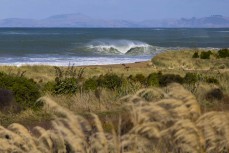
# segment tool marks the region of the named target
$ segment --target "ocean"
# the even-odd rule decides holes
[[[136,28],[138,29],[130,28],[0,28],[0,65],[14,65],[18,66],[25,65],[54,65],[58,66],[75,65],[94,65],[113,64],[137,62],[151,59],[152,57],[161,52],[169,50],[177,50],[189,48],[205,48],[209,49],[218,48],[229,48],[229,28],[198,28],[194,29],[186,28]]]

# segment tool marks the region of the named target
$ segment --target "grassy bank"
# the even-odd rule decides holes
[[[75,125],[65,125],[67,120],[75,119],[74,115],[81,115],[88,123],[84,124],[90,127],[96,126],[97,130],[94,134],[102,134],[103,140],[108,142],[107,134],[112,137],[112,141],[116,141],[117,145],[126,145],[121,139],[128,139],[128,143],[137,143],[129,140],[133,136],[137,139],[141,139],[145,149],[152,149],[147,147],[147,143],[152,143],[151,138],[157,140],[156,145],[164,145],[158,142],[164,141],[163,134],[168,134],[173,130],[178,131],[183,129],[179,126],[187,123],[197,133],[189,135],[195,137],[202,132],[202,127],[211,126],[207,123],[203,125],[200,122],[208,116],[213,118],[221,115],[220,112],[227,112],[229,108],[229,57],[220,57],[217,50],[210,53],[204,50],[186,50],[184,51],[171,51],[162,53],[157,55],[150,61],[126,64],[78,67],[73,66],[65,67],[39,66],[24,66],[20,67],[6,66],[0,66],[1,78],[7,80],[0,83],[5,92],[12,96],[11,91],[18,96],[11,98],[9,105],[1,104],[8,107],[0,113],[0,123],[5,127],[13,123],[19,123],[30,129],[37,125],[47,129],[55,127],[59,130],[59,126],[68,131],[71,126],[82,126],[79,119]],[[76,138],[71,137],[67,137],[63,140],[56,139],[55,141],[64,141],[70,146],[61,146],[74,149],[73,145],[68,140]],[[46,97],[44,104],[33,100],[35,93],[41,97]],[[163,147],[155,146],[154,152],[164,152]],[[168,125],[161,121],[172,118],[172,124]],[[205,137],[198,137],[198,141],[207,140],[209,136],[205,135]],[[199,142],[196,144],[184,144],[187,145],[209,145],[204,142]],[[121,146],[112,146],[115,152],[119,152]],[[168,142],[166,146],[168,150],[175,142]],[[199,146],[203,152],[209,152],[208,148]],[[151,120],[152,114],[159,114],[158,118]],[[54,103],[51,107],[45,103],[52,100]],[[183,86],[169,86],[174,82]],[[87,136],[86,132],[81,130],[81,136]],[[57,125],[52,125],[51,122],[54,118]],[[177,122],[179,118],[188,119]],[[16,111],[12,111],[16,107],[21,107]],[[91,113],[98,115],[92,118]],[[60,135],[54,133],[55,137],[59,137]],[[42,146],[46,149],[52,146]],[[52,140],[43,139],[49,141],[55,144]],[[135,149],[128,146],[129,150]],[[217,111],[216,115],[211,111]],[[105,143],[106,147],[111,144]],[[148,110],[149,106],[153,110]],[[225,128],[223,126],[215,128]],[[29,101],[24,104],[23,101]],[[70,112],[72,117],[68,116]],[[181,138],[186,140],[186,137]]]

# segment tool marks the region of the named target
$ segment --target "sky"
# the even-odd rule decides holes
[[[64,14],[81,13],[94,18],[105,19],[119,19],[137,21],[145,20],[150,19],[172,19],[198,17],[204,17],[212,15],[221,15],[229,17],[229,0],[0,0],[0,19],[9,18],[25,18],[42,19],[53,15]]]

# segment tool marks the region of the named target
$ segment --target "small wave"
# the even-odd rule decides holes
[[[107,54],[126,54],[137,55],[142,54],[140,55],[149,54],[154,51],[159,47],[152,46],[144,42],[131,40],[123,40],[103,39],[98,39],[100,40],[95,40],[88,43],[86,47],[91,50],[98,53]]]
[[[7,32],[1,32],[0,34],[7,35],[27,35],[29,33],[22,32],[18,32],[11,31]]]
[[[194,36],[191,38],[209,38],[209,36]]]
[[[8,32],[0,32],[0,34],[5,35],[60,35],[60,33],[37,33],[23,32],[18,32],[10,31]]]
[[[157,29],[150,29],[156,31],[162,31],[167,29],[155,28]]]
[[[215,32],[225,33],[229,33],[229,31],[217,31]]]

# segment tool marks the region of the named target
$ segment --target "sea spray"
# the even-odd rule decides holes
[[[136,29],[120,28],[43,28],[0,28],[0,65],[18,65],[16,66],[25,65],[53,65],[66,66],[70,63],[77,65],[92,65],[111,64],[130,63],[149,60],[156,54],[168,50],[179,50],[185,48],[201,48],[210,49],[206,47],[217,48],[228,48],[228,28],[206,29],[205,28],[199,29],[193,29],[179,28],[175,29],[157,28],[140,28]]]
[[[119,40],[118,38],[117,40],[113,39],[96,39],[98,40],[94,40],[87,44],[87,47],[93,50],[104,53],[117,53],[124,54],[131,50],[135,48],[144,48],[146,50],[150,50],[148,49],[152,46],[148,44],[140,41],[127,40],[121,39]]]

